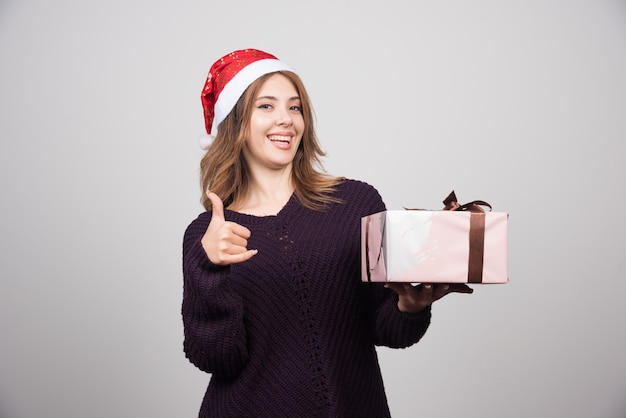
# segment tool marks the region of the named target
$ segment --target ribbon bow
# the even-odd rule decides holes
[[[462,205],[457,202],[457,198],[454,191],[452,191],[447,198],[443,200],[444,210],[459,211],[467,211],[479,213],[484,213],[484,209],[480,206],[485,206],[489,208],[490,212],[492,209],[491,205],[485,201],[479,200],[475,200]]]

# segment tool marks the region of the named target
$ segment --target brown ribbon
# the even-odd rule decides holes
[[[485,210],[480,206],[485,206],[492,210],[491,205],[486,202],[479,200],[473,201],[462,205],[458,204],[454,191],[452,191],[444,201],[444,210],[459,211],[470,211],[470,217],[469,246],[468,269],[468,283],[482,283],[482,278],[484,258],[485,215]]]

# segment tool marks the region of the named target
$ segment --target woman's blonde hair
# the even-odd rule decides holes
[[[263,75],[253,82],[242,95],[233,109],[220,125],[214,141],[200,162],[200,177],[202,192],[201,202],[207,211],[212,207],[206,194],[207,190],[214,192],[222,199],[225,207],[244,198],[248,188],[249,172],[243,154],[242,149],[250,131],[250,121],[254,102],[258,92],[264,82],[274,74],[281,74],[292,82],[300,97],[305,130],[292,164],[292,184],[295,190],[295,195],[303,206],[317,210],[322,209],[326,204],[340,201],[330,195],[344,178],[330,176],[323,171],[321,157],[327,155],[321,148],[314,130],[313,111],[309,97],[301,80],[295,73],[288,71],[280,71]]]

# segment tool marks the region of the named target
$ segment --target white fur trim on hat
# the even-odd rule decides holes
[[[214,118],[210,135],[214,137],[217,133],[217,129],[220,123],[226,118],[248,86],[258,78],[268,73],[285,70],[294,72],[288,65],[281,61],[276,59],[263,59],[254,62],[241,69],[224,87],[220,93],[214,107]]]

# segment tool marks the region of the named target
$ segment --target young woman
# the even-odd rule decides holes
[[[472,292],[466,285],[428,285],[390,284],[362,283],[360,277],[360,218],[386,209],[378,192],[371,186],[359,181],[329,176],[319,169],[323,154],[314,131],[311,105],[303,82],[288,66],[272,55],[255,49],[234,51],[212,65],[202,95],[207,133],[214,137],[200,165],[204,212],[188,226],[184,236],[183,253],[184,293],[182,306],[185,354],[194,365],[212,375],[200,411],[199,417],[387,417],[389,412],[375,346],[407,347],[419,341],[429,325],[431,303],[451,292]]]

